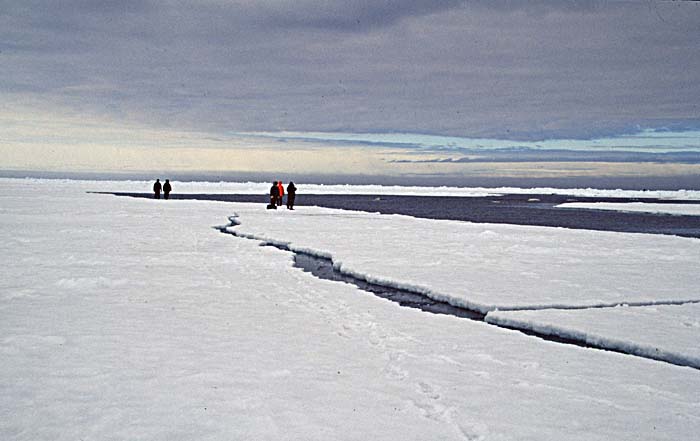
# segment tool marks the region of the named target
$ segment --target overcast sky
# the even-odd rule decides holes
[[[63,118],[76,124],[137,126],[150,130],[189,130],[223,137],[238,132],[313,131],[376,133],[396,132],[534,141],[550,138],[594,138],[656,128],[700,129],[700,5],[695,2],[603,2],[368,0],[61,0],[0,0],[0,123],[17,135],[3,141],[15,143],[32,120]]]

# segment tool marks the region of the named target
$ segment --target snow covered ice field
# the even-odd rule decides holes
[[[485,323],[407,309],[343,283],[319,280],[293,266],[293,254],[221,233],[213,227],[225,225],[232,215],[240,224],[231,230],[332,257],[339,268],[362,276],[425,290],[489,309],[499,305],[527,307],[574,303],[578,307],[621,301],[647,303],[698,300],[698,239],[435,221],[304,207],[294,212],[266,212],[263,205],[119,198],[85,191],[143,190],[126,183],[16,180],[0,180],[0,438],[6,440],[372,439],[458,439],[519,440],[696,439],[700,426],[700,371],[633,356],[545,341]],[[586,267],[590,272],[566,270],[566,263]],[[457,273],[442,272],[442,267],[457,268]]]

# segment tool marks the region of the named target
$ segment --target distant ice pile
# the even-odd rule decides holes
[[[541,187],[537,188],[499,187],[495,188],[477,187],[428,187],[372,185],[331,185],[298,183],[300,194],[354,194],[377,195],[434,196],[447,196],[478,197],[507,194],[548,194],[569,195],[579,197],[661,198],[668,199],[700,200],[700,191],[690,190],[667,191],[663,190],[610,190],[589,188],[569,189]],[[145,181],[75,181],[63,179],[3,179],[18,185],[22,183],[27,185],[74,186],[76,182],[92,191],[123,192],[149,192],[153,182]],[[240,194],[265,194],[269,192],[270,183],[262,182],[173,182],[175,193]]]

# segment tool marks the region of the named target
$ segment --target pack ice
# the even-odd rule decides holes
[[[501,299],[475,301],[487,308],[498,304],[539,305],[596,299],[592,304],[630,298],[634,290],[617,292],[617,287],[643,285],[623,277],[643,275],[655,254],[660,265],[674,266],[677,273],[647,287],[677,289],[648,289],[641,302],[692,297],[690,262],[698,242],[658,241],[654,237],[568,236],[565,232],[469,225],[476,242],[459,252],[453,224],[311,208],[267,214],[262,206],[216,202],[140,200],[85,193],[110,187],[144,192],[128,183],[0,180],[0,440],[220,440],[243,439],[272,440],[425,440],[523,440],[696,439],[700,426],[700,377],[697,370],[630,356],[548,342],[483,323],[403,308],[346,284],[319,280],[293,267],[291,254],[218,232],[236,212],[242,231],[334,257],[339,265],[358,273],[441,292],[442,264],[460,268],[451,286],[487,286],[495,296],[497,286],[518,288],[518,280],[539,276],[541,286],[567,287],[566,278],[551,268],[559,246],[583,247],[577,262],[593,270],[606,269],[590,262],[601,256],[593,245],[618,240],[635,251],[621,250],[621,261],[633,267],[618,273],[620,280],[604,290],[614,271],[587,276],[595,290],[557,295],[554,288],[532,302],[514,292]],[[506,266],[521,252],[533,260],[509,271]],[[476,262],[475,254],[485,261],[473,269],[457,262]],[[397,262],[404,262],[404,272],[393,272]],[[643,266],[631,260],[636,252]],[[573,250],[562,258],[574,259]]]

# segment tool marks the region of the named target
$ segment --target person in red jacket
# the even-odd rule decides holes
[[[278,181],[279,196],[278,197],[277,202],[277,206],[281,206],[282,204],[284,193],[284,187],[282,181]]]

